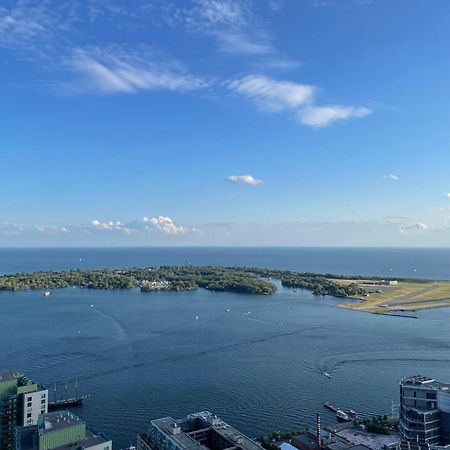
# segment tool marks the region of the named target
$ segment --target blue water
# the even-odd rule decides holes
[[[35,379],[50,386],[56,383],[62,396],[64,381],[79,380],[80,389],[93,395],[77,413],[90,424],[112,436],[117,448],[126,447],[137,433],[146,430],[150,419],[167,415],[178,417],[203,409],[211,410],[252,437],[279,429],[303,428],[313,424],[316,411],[322,412],[325,420],[333,418],[321,405],[327,401],[365,413],[390,413],[391,401],[398,401],[398,380],[403,376],[421,372],[450,382],[450,308],[420,312],[417,319],[373,315],[336,308],[337,299],[312,296],[308,291],[279,289],[275,295],[259,297],[202,291],[178,293],[141,293],[137,291],[99,291],[72,288],[55,291],[47,298],[40,292],[0,292],[0,344],[1,366],[19,368]],[[35,250],[0,250],[0,272],[78,267],[109,267],[174,263],[249,265],[323,272],[380,274],[408,275],[414,267],[416,276],[447,278],[450,253],[445,250],[251,249],[79,249]],[[323,375],[325,371],[331,373],[331,380]]]
[[[210,264],[252,266],[322,273],[349,274],[450,279],[450,248],[437,249],[357,248],[225,248],[221,247],[171,248],[111,248],[23,249],[0,249],[0,273],[10,273],[43,270],[57,270],[75,268],[93,268],[190,264],[199,265]]]

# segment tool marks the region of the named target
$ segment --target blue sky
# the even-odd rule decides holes
[[[0,246],[57,245],[368,245],[431,246],[450,245],[450,159],[449,137],[450,95],[449,85],[450,2],[442,0],[44,0],[2,0],[0,8]]]

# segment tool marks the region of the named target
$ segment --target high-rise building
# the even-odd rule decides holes
[[[419,375],[409,377],[405,377],[400,382],[400,429],[401,437],[403,441],[441,445],[445,445],[450,444],[450,384],[441,383],[434,379]]]
[[[48,391],[27,379],[23,374],[17,371],[10,370],[0,372],[0,448],[6,450],[14,448],[14,431],[16,426],[29,426],[37,424],[39,415],[48,411]]]

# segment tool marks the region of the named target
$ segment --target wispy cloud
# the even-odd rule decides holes
[[[189,0],[182,6],[173,2],[165,2],[161,10],[164,22],[174,27],[183,27],[190,32],[206,36],[213,39],[217,42],[219,51],[228,53],[262,55],[275,52],[268,33],[259,20],[252,14],[252,0]],[[154,8],[151,8],[151,13],[154,14]]]
[[[397,181],[399,180],[399,176],[396,175],[391,173],[391,174],[384,175],[383,178],[387,180]]]
[[[9,235],[16,235],[21,233],[25,230],[25,226],[21,224],[8,222],[0,222],[0,233],[8,236]]]
[[[266,55],[274,52],[274,48],[267,42],[255,40],[251,40],[247,35],[240,33],[231,34],[224,32],[220,32],[215,34],[219,42],[219,47],[222,52],[227,53],[237,53],[255,55]]]
[[[229,89],[245,97],[263,109],[275,112],[290,109],[295,109],[312,101],[315,91],[315,87],[310,85],[296,83],[288,81],[280,81],[272,79],[263,75],[248,75],[243,78],[231,81],[228,85]]]
[[[180,92],[210,89],[212,94],[223,95],[223,87],[250,101],[260,109],[271,112],[290,111],[299,123],[316,128],[326,127],[336,122],[368,116],[372,110],[364,106],[318,105],[315,97],[318,89],[313,85],[268,77],[265,72],[293,69],[302,64],[284,56],[274,48],[269,28],[255,13],[256,8],[254,0],[188,0],[182,4],[168,0],[123,3],[117,0],[95,0],[60,2],[33,0],[12,0],[9,7],[0,6],[0,46],[7,46],[22,58],[33,60],[47,75],[51,72],[51,79],[28,81],[33,88],[74,93],[135,93],[140,91],[165,90]],[[253,55],[248,61],[248,66],[259,72],[225,80],[216,75],[195,75],[179,61],[157,50],[156,46],[145,45],[135,40],[136,36],[127,35],[125,31],[139,29],[148,31],[151,16],[168,25],[216,40],[220,52]],[[108,38],[104,39],[103,25],[122,31],[131,40],[128,45],[108,44]],[[283,5],[279,0],[271,0],[265,3],[265,8],[275,10]],[[103,45],[95,44],[98,31],[102,37]]]
[[[251,175],[232,175],[227,177],[227,180],[233,183],[244,184],[254,186],[264,184],[264,182],[262,179],[258,179],[254,177]]]
[[[289,110],[296,112],[298,120],[301,124],[315,128],[320,128],[328,126],[338,121],[342,121],[357,118],[361,118],[368,115],[372,112],[370,108],[363,106],[356,107],[352,106],[333,105],[327,106],[316,106],[314,103],[317,90],[315,86],[270,78],[263,75],[257,74],[255,75],[248,75],[242,78],[230,82],[226,85],[230,90],[248,99],[261,109],[271,112],[277,112]]]
[[[356,118],[361,118],[367,116],[372,112],[370,108],[362,106],[358,107],[335,105],[331,105],[327,106],[311,106],[307,107],[300,112],[298,117],[301,124],[310,126],[316,128],[326,127],[336,122]]]
[[[146,90],[165,89],[175,91],[183,91],[203,88],[207,84],[201,79],[191,75],[174,64],[164,63],[148,62],[144,52],[127,53],[123,50],[94,48],[86,50],[77,49],[68,63],[71,69],[85,76],[85,88],[90,89],[95,89],[106,92],[134,92],[140,90]]]

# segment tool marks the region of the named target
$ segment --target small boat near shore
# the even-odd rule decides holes
[[[341,410],[342,409],[337,409],[336,412],[336,418],[340,421],[349,421],[351,420],[348,414]]]
[[[51,292],[50,291],[46,291],[43,293],[44,297],[47,297],[51,295]]]

